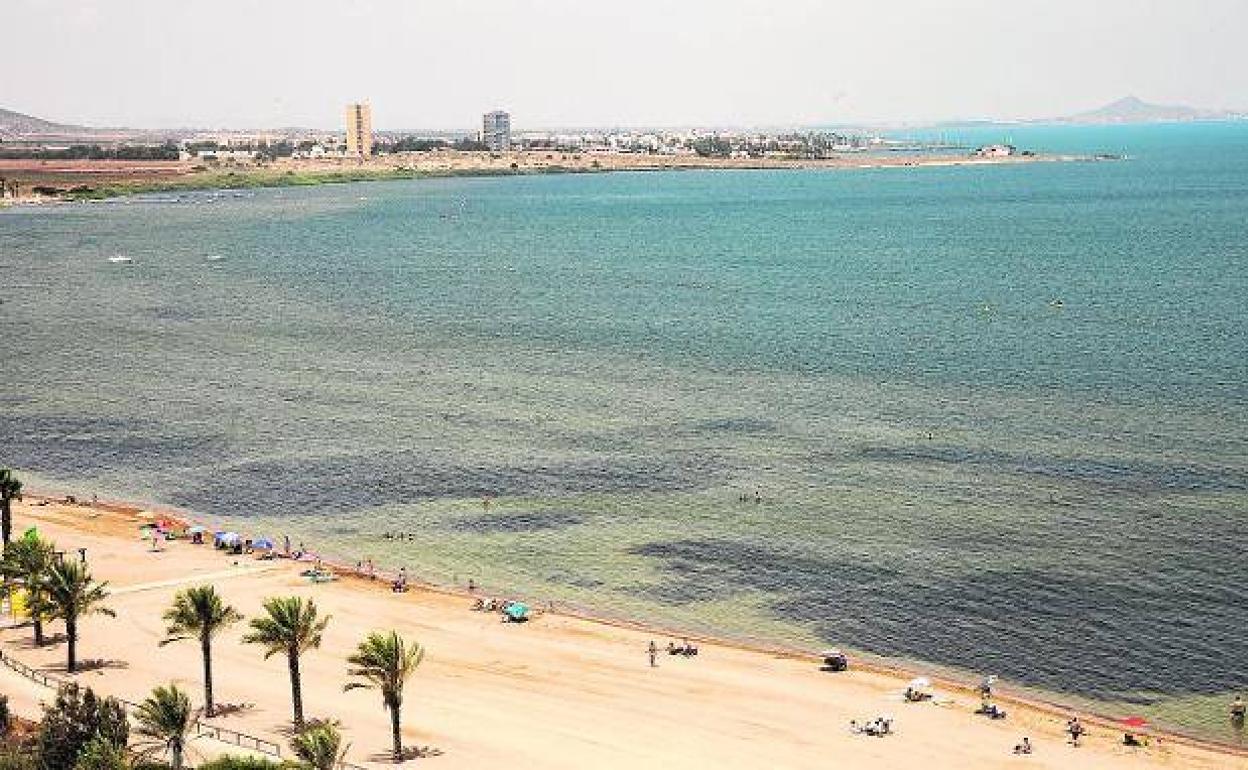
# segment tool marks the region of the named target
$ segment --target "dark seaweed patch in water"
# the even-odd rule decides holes
[[[88,475],[111,470],[167,470],[168,467],[225,455],[225,443],[219,436],[208,434],[172,434],[160,432],[156,424],[145,421],[130,421],[62,416],[34,416],[14,414],[0,421],[0,442],[6,463],[35,471]]]
[[[859,581],[877,581],[890,579],[895,573],[887,568],[843,561],[828,561],[752,543],[714,539],[645,544],[629,549],[632,554],[664,560],[667,570],[684,579],[707,584],[717,583],[738,589],[750,589],[772,592],[782,592],[813,585],[835,586],[848,579]]]
[[[751,418],[721,418],[696,423],[694,427],[698,432],[709,433],[726,433],[744,435],[759,435],[775,433],[776,427],[774,423],[767,420]]]
[[[1133,463],[1093,458],[1082,459],[1000,452],[948,446],[866,447],[859,450],[859,457],[870,461],[964,465],[989,468],[994,471],[1039,476],[1070,481],[1098,484],[1114,488],[1142,491],[1248,491],[1248,474],[1234,469],[1205,467],[1192,464]]]
[[[722,598],[731,592],[719,586],[696,582],[676,575],[656,584],[636,584],[624,587],[622,591],[631,595],[671,605],[685,605]]]
[[[161,321],[186,322],[192,321],[200,317],[195,313],[184,307],[176,306],[159,306],[151,309],[150,314],[153,319]]]
[[[545,575],[545,579],[549,582],[554,583],[559,583],[582,589],[597,589],[602,587],[606,584],[601,580],[591,576],[571,573],[564,570],[559,570]]]
[[[484,533],[501,533],[530,532],[563,529],[582,523],[585,518],[580,514],[568,511],[548,510],[550,511],[525,511],[478,515],[470,518],[456,520],[448,524],[449,529],[460,532]]]
[[[667,460],[634,457],[606,458],[541,465],[475,466],[457,464],[442,457],[410,451],[242,463],[214,468],[213,473],[192,481],[173,495],[172,502],[193,509],[242,516],[259,506],[276,515],[322,514],[374,508],[384,504],[443,498],[478,498],[486,494],[555,496],[590,493],[677,491],[701,489],[723,473],[714,460],[701,455]]]
[[[1230,558],[1216,567],[1242,570],[1246,564],[1233,548],[1220,550],[1203,563],[1158,561],[1155,572],[1094,579],[1076,574],[1048,574],[1034,570],[999,567],[989,560],[979,571],[953,573],[937,564],[900,560],[896,568],[838,558],[819,558],[758,544],[716,540],[688,540],[644,545],[632,551],[661,561],[671,580],[656,596],[670,595],[677,604],[748,589],[770,592],[777,617],[809,623],[826,641],[853,645],[882,654],[920,658],[975,671],[1000,673],[1027,684],[1105,699],[1128,699],[1140,692],[1209,694],[1248,687],[1248,647],[1240,638],[1248,623],[1248,590],[1227,588],[1226,576],[1209,578],[1211,563]]]

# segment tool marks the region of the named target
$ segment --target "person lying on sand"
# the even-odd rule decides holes
[[[885,716],[879,716],[873,719],[864,721],[860,726],[856,720],[851,720],[849,727],[851,733],[856,734],[863,734],[875,737],[882,737],[892,732],[892,718]]]

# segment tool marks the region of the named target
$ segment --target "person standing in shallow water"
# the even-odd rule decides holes
[[[1238,727],[1243,727],[1245,722],[1246,715],[1248,715],[1248,707],[1245,703],[1242,696],[1236,696],[1230,706],[1230,717],[1233,724]]]

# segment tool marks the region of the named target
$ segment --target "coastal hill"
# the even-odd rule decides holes
[[[92,143],[97,142],[117,142],[121,141],[154,142],[165,141],[174,131],[116,128],[105,128],[59,123],[0,107],[0,141],[52,141]]]
[[[1243,116],[1233,112],[1222,110],[1206,110],[1183,105],[1162,105],[1146,102],[1134,96],[1127,96],[1101,107],[1061,118],[1060,122],[1101,124],[1114,123],[1137,123],[1227,119]]]
[[[11,137],[35,135],[84,133],[92,131],[83,127],[60,124],[6,109],[0,108],[0,139]]]

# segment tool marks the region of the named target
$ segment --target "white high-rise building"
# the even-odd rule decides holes
[[[482,141],[491,151],[505,151],[511,149],[511,139],[510,116],[507,112],[499,110],[487,113],[483,116]]]

